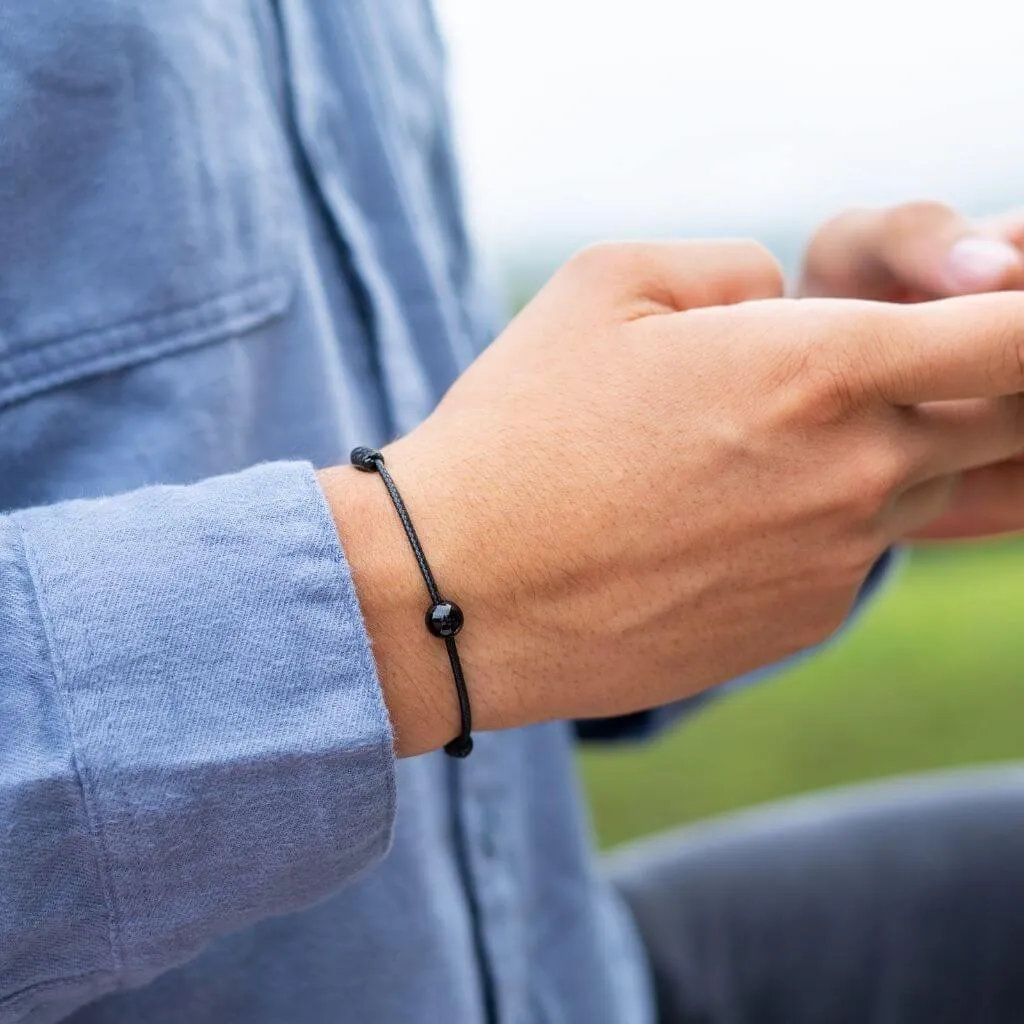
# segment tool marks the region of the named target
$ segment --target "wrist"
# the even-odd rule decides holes
[[[344,465],[320,472],[319,478],[329,504],[350,568],[377,666],[378,675],[394,731],[398,756],[409,756],[440,748],[461,731],[458,700],[444,643],[427,631],[423,615],[431,603],[411,547],[380,478]],[[473,572],[460,548],[459,505],[446,499],[445,487],[430,484],[443,479],[435,473],[418,471],[419,459],[406,458],[398,445],[384,453],[407,505],[443,595],[463,606],[468,621],[457,642],[465,667],[475,729],[499,728],[504,718],[494,707],[494,644],[484,642],[488,602],[479,601],[480,589],[459,585]]]

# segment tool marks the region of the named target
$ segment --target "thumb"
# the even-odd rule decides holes
[[[1024,287],[1024,257],[1012,243],[988,227],[974,224],[942,204],[920,203],[897,208],[889,213],[881,230],[878,256],[894,279],[910,292],[919,293],[920,297],[944,297]]]
[[[690,309],[781,297],[784,290],[783,272],[776,258],[762,245],[750,240],[708,240],[700,241],[621,243],[604,243],[582,250],[555,274],[564,289],[568,287],[576,291],[583,308],[589,308],[600,302],[630,307],[635,315],[678,312]]]

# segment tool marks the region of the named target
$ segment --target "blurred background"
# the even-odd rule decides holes
[[[757,236],[794,271],[808,233],[821,220],[852,204],[889,204],[917,198],[940,199],[976,215],[1024,205],[1024,78],[1009,0],[863,0],[852,6],[809,0],[689,2],[681,0],[517,0],[515,4],[437,0],[452,62],[452,86],[470,209],[481,250],[512,308],[526,300],[557,264],[582,244],[604,238],[729,235]],[[646,748],[588,752],[582,756],[600,838],[606,845],[709,815],[798,792],[890,774],[1024,757],[1024,542],[1012,540],[916,553],[858,626],[824,653],[754,691],[722,700],[667,737]]]

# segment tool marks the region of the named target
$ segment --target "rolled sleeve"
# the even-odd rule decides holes
[[[196,953],[209,939],[265,916],[290,911],[328,895],[384,854],[390,842],[395,810],[395,773],[390,726],[352,580],[328,509],[311,466],[277,462],[189,487],[152,488],[114,498],[19,512],[2,525],[0,544],[11,584],[0,615],[8,625],[6,646],[0,643],[5,690],[0,709],[19,718],[0,741],[0,869],[11,905],[0,921],[0,1011],[60,985],[101,989],[139,983]]]

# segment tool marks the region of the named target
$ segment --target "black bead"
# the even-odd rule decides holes
[[[467,735],[460,735],[445,745],[444,750],[447,755],[456,758],[465,758],[473,751],[473,740],[471,736]]]
[[[425,620],[428,630],[434,635],[441,638],[454,637],[462,628],[464,624],[464,614],[458,605],[451,601],[441,601],[428,608],[425,615]]]
[[[358,446],[351,451],[350,458],[352,465],[361,470],[367,472],[376,472],[378,469],[378,460],[381,464],[384,461],[382,453],[378,450],[373,448],[362,446]]]

